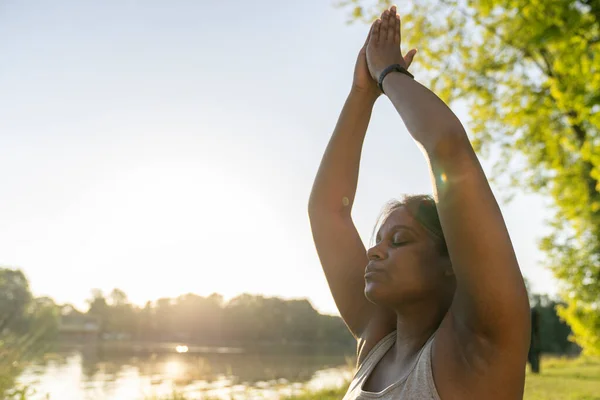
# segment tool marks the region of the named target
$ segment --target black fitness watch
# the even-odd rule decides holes
[[[380,74],[378,82],[378,86],[382,93],[384,93],[383,87],[382,84],[385,77],[388,74],[395,71],[400,72],[414,79],[414,76],[405,68],[399,64],[392,64],[384,69],[382,73]]]

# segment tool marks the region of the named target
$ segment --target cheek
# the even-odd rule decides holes
[[[408,283],[421,284],[425,281],[430,281],[438,276],[440,270],[438,257],[432,251],[428,246],[415,246],[411,248],[400,248],[395,251],[391,261],[393,262],[391,274],[394,281],[398,281]]]
[[[391,264],[390,266],[393,271],[394,275],[411,275],[418,274],[425,261],[423,252],[416,246],[411,246],[409,247],[402,247],[395,250],[390,257]]]

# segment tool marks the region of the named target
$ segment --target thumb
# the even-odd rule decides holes
[[[367,37],[363,46],[363,48],[366,48],[370,40],[373,29],[373,25],[371,25],[371,26],[368,33]]]
[[[411,49],[404,57],[404,59],[408,69],[410,66],[417,52],[417,49]]]

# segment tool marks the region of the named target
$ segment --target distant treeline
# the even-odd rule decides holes
[[[122,290],[115,289],[106,296],[98,289],[92,290],[88,311],[78,310],[70,304],[58,305],[49,297],[33,298],[26,276],[18,269],[0,268],[0,357],[6,349],[6,343],[12,343],[12,347],[21,346],[18,354],[40,349],[41,343],[48,344],[59,335],[66,340],[94,339],[152,341],[184,341],[188,343],[203,345],[290,344],[319,343],[346,346],[356,346],[354,341],[340,317],[320,314],[307,299],[285,300],[280,298],[243,294],[225,302],[219,293],[205,297],[193,294],[187,294],[174,298],[161,298],[155,301],[149,301],[142,307],[132,304]]]
[[[98,290],[94,290],[89,309],[85,315],[94,316],[99,321],[101,334],[103,338],[118,336],[139,340],[160,341],[184,341],[188,343],[229,345],[263,343],[267,344],[316,343],[328,343],[346,346],[356,344],[340,317],[319,314],[306,299],[296,300],[285,300],[280,298],[243,294],[225,302],[221,295],[215,294],[205,297],[194,294],[187,294],[174,298],[161,298],[153,302],[148,301],[143,308],[131,304],[122,290],[115,289],[106,297]]]

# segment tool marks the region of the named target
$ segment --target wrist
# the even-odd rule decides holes
[[[366,89],[358,87],[353,85],[348,96],[361,99],[365,101],[374,103],[381,94],[381,93],[377,88],[371,89]]]
[[[395,80],[398,79],[403,80],[402,76],[403,77],[410,80],[414,80],[414,79],[407,75],[398,71],[390,71],[383,79],[381,85],[385,93],[386,93],[390,90],[385,87],[389,86],[390,82]]]
[[[385,93],[384,83],[390,75],[403,75],[410,78],[410,79],[414,80],[414,76],[405,68],[398,64],[394,64],[396,65],[391,65],[385,69],[381,72],[378,81],[378,86],[381,91]]]

